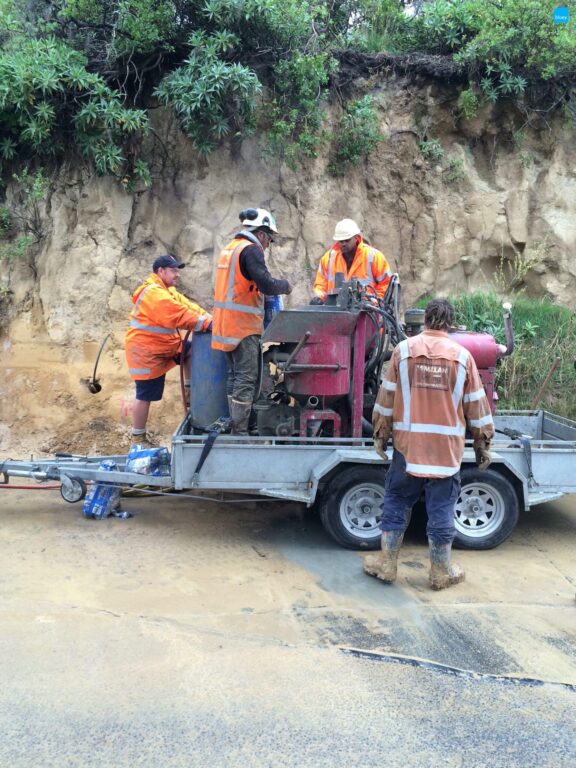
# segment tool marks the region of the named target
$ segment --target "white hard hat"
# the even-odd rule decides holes
[[[240,212],[239,217],[242,225],[246,225],[252,230],[262,228],[267,228],[274,233],[278,233],[278,232],[275,220],[272,214],[268,210],[257,208],[247,208]]]
[[[350,219],[344,219],[337,222],[334,233],[333,239],[336,241],[340,241],[350,239],[356,235],[360,235],[361,233],[360,229],[354,220]]]

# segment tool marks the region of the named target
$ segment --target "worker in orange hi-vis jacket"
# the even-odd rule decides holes
[[[292,293],[292,286],[287,279],[272,278],[265,261],[265,254],[278,234],[275,218],[269,210],[249,207],[239,213],[242,228],[222,250],[217,263],[214,298],[214,327],[212,339],[212,348],[225,351],[229,370],[228,383],[228,398],[231,421],[231,435],[244,436],[248,435],[254,397],[257,393],[260,368],[260,338],[263,332],[264,308],[264,297]]]
[[[398,555],[413,506],[423,491],[428,515],[427,532],[431,560],[430,583],[433,590],[443,589],[464,580],[464,571],[450,560],[452,543],[455,535],[454,510],[460,491],[460,467],[464,451],[466,428],[472,434],[478,467],[485,470],[491,462],[490,441],[494,434],[494,425],[489,404],[473,357],[465,348],[449,338],[448,330],[455,323],[453,306],[443,298],[430,301],[425,310],[425,331],[399,343],[394,350],[386,376],[381,385],[373,412],[374,444],[379,454],[387,460],[386,445],[391,434],[393,442],[393,458],[385,478],[385,493],[380,526],[382,530],[381,554],[366,557],[364,571],[389,584],[396,580]]]
[[[314,296],[309,304],[324,304],[328,294],[334,291],[335,285],[335,277],[338,272],[343,273],[346,281],[357,278],[366,286],[370,286],[376,296],[383,298],[386,292],[391,276],[390,266],[383,253],[364,242],[360,229],[353,219],[343,219],[336,224],[333,238],[335,242],[331,248],[325,252],[320,261],[313,288]]]
[[[208,312],[176,290],[181,270],[186,266],[172,255],[163,255],[156,258],[152,266],[152,273],[135,291],[132,297],[134,305],[130,317],[130,326],[125,338],[125,352],[130,375],[136,382],[136,400],[132,413],[132,437],[135,442],[151,445],[152,441],[146,434],[146,426],[151,402],[162,400],[166,373],[178,364],[184,364],[188,370],[190,342],[184,350],[179,329],[203,332],[211,331],[212,317]],[[187,371],[184,384],[189,386],[189,375]]]

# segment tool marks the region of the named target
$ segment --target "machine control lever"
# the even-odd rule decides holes
[[[302,348],[311,335],[311,331],[306,331],[303,336],[297,344],[295,348],[289,356],[283,367],[284,374],[289,371],[290,365],[298,353]]]

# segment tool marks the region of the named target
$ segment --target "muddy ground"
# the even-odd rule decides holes
[[[576,702],[576,576],[573,553],[576,530],[576,499],[572,498],[526,512],[512,538],[495,551],[457,553],[469,576],[465,584],[435,594],[427,588],[425,538],[417,519],[402,550],[399,584],[388,587],[362,573],[362,555],[338,548],[300,505],[274,502],[231,506],[176,497],[124,498],[123,507],[134,515],[131,519],[85,520],[78,505],[65,504],[57,491],[3,489],[0,523],[1,588],[0,661],[0,766],[311,766],[573,766],[576,759],[576,729],[573,715]]]

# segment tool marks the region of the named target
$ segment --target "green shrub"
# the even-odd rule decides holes
[[[502,97],[522,97],[528,90],[529,84],[551,83],[548,91],[539,87],[540,99],[551,97],[553,108],[560,109],[566,101],[557,94],[557,86],[561,85],[566,97],[570,98],[571,84],[576,76],[576,38],[574,20],[567,25],[552,23],[553,11],[557,3],[550,0],[500,0],[496,2],[479,2],[475,0],[430,0],[422,5],[421,11],[403,31],[405,50],[452,56],[455,62],[463,65],[472,77],[473,83],[480,88],[485,99],[493,102]],[[460,102],[465,114],[473,105],[473,100],[466,95],[466,106]]]
[[[171,106],[178,117],[183,130],[192,140],[194,146],[201,155],[205,156],[211,152],[223,137],[233,132],[237,135],[245,134],[253,124],[254,104],[261,87],[254,73],[248,68],[237,63],[229,63],[221,59],[222,54],[237,43],[237,39],[231,32],[225,36],[207,35],[201,30],[192,35],[189,42],[191,51],[185,65],[168,75],[156,89],[155,94],[163,103]]]
[[[444,151],[438,139],[431,139],[429,140],[422,140],[419,145],[419,149],[424,158],[430,161],[437,161],[444,157]]]
[[[474,116],[482,100],[495,101],[502,97],[518,99],[528,118],[560,110],[573,125],[576,114],[576,40],[574,20],[565,26],[551,23],[554,3],[549,0],[503,0],[482,3],[477,0],[429,0],[418,4],[419,13],[409,18],[403,0],[155,0],[0,0],[0,171],[5,177],[33,157],[43,164],[77,150],[100,172],[115,175],[128,190],[151,181],[141,151],[141,139],[148,129],[148,110],[155,107],[151,94],[173,109],[182,127],[202,155],[211,152],[225,136],[239,138],[251,134],[257,122],[268,135],[267,152],[293,163],[300,157],[315,156],[324,140],[323,111],[330,88],[336,93],[356,75],[347,52],[410,52],[418,54],[404,63],[408,71],[425,57],[426,68],[435,68],[430,53],[452,58],[470,82],[458,98],[458,109],[466,119]],[[330,170],[361,161],[381,139],[367,128],[371,123],[346,112]],[[441,148],[422,139],[421,151],[431,162],[440,159]],[[359,61],[359,72],[378,71],[370,62]],[[340,74],[339,60],[349,62]],[[355,152],[355,140],[364,146]],[[439,62],[439,77],[446,62]]]
[[[12,218],[9,209],[5,206],[0,206],[0,239],[4,239],[8,236],[12,229]]]
[[[352,49],[365,51],[369,53],[378,53],[384,51],[393,53],[398,51],[402,43],[406,29],[410,22],[403,9],[402,5],[396,0],[365,0],[352,4],[348,27],[346,31],[342,36],[343,45]]]
[[[302,157],[315,157],[326,138],[322,130],[322,123],[324,118],[323,103],[321,97],[328,85],[330,74],[336,66],[335,60],[326,52],[319,53],[295,54],[289,59],[278,62],[274,69],[274,86],[271,100],[263,103],[260,114],[260,124],[267,136],[265,153],[279,157],[292,166]]]
[[[479,104],[479,100],[474,88],[471,87],[460,92],[458,100],[458,106],[465,118],[468,119],[475,117],[478,111]]]
[[[330,172],[336,176],[343,176],[349,168],[358,164],[372,153],[380,142],[385,139],[379,128],[379,119],[374,98],[368,95],[349,104],[339,122],[335,135],[335,148],[334,157],[329,166]]]
[[[33,235],[19,235],[13,240],[0,242],[0,261],[14,262],[19,261],[31,255],[31,251],[35,241]]]
[[[101,77],[87,70],[85,57],[65,43],[54,38],[31,39],[22,34],[15,34],[4,41],[0,49],[0,127],[4,133],[0,146],[0,156],[5,163],[19,157],[51,158],[63,155],[75,146],[92,161],[99,172],[114,174],[119,177],[131,171],[123,152],[123,144],[128,138],[145,130],[147,126],[147,117],[143,111],[124,107],[117,93],[106,85]]]
[[[464,164],[462,159],[454,157],[449,158],[445,168],[443,171],[443,179],[449,183],[456,183],[467,178],[467,175],[464,169]]]
[[[4,206],[0,208],[0,261],[18,261],[32,254],[33,246],[42,240],[45,235],[41,213],[40,206],[45,200],[49,189],[49,181],[41,168],[31,174],[26,168],[19,174],[13,174],[13,198],[10,206]]]

